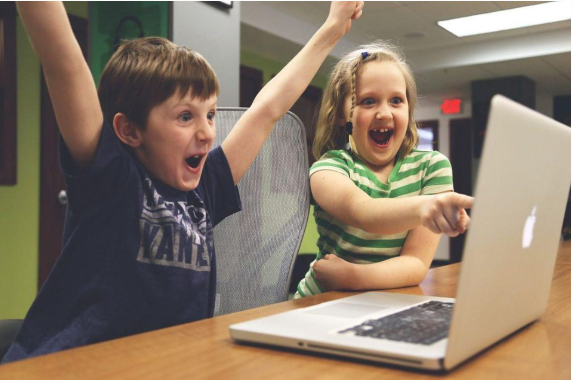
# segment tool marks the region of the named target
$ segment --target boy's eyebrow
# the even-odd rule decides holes
[[[187,107],[192,108],[196,107],[196,104],[192,101],[194,100],[184,100],[182,99],[173,105],[173,109],[175,109]],[[211,103],[209,108],[216,108],[217,106],[217,100],[219,100],[215,98],[214,102],[212,104]]]

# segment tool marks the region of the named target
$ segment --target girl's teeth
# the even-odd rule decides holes
[[[390,128],[381,128],[379,129],[375,129],[370,132],[370,135],[374,142],[378,144],[385,145],[389,142],[389,138],[390,139],[393,132]]]

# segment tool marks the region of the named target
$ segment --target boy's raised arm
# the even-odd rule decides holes
[[[67,14],[61,2],[19,2],[18,10],[36,53],[42,65],[60,131],[71,153],[75,163],[79,169],[84,169],[90,164],[94,156],[102,129],[103,117],[94,82],[88,66],[71,28]]]
[[[351,28],[351,21],[361,17],[363,5],[362,1],[352,2],[332,2],[329,16],[325,22],[304,47],[260,92],[249,109],[238,122],[222,145],[230,166],[235,184],[240,180],[255,158],[271,131],[273,126],[292,106],[301,95],[308,85],[325,59],[339,40]]]

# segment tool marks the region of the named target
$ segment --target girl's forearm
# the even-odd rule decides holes
[[[351,215],[355,215],[355,222],[349,224],[359,228],[370,233],[383,234],[393,234],[409,230],[422,224],[422,206],[430,199],[426,196],[416,196],[405,198],[382,198],[378,199],[368,198],[354,204],[352,208],[354,209]]]
[[[379,263],[371,264],[352,264],[351,271],[347,278],[348,280],[344,285],[344,289],[351,290],[386,289],[414,286],[418,285],[425,277],[428,269],[424,262],[419,258],[414,256],[399,256]]]

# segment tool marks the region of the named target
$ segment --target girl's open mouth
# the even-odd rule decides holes
[[[393,129],[387,128],[383,128],[381,129],[377,129],[371,130],[369,131],[369,135],[374,142],[379,145],[383,146],[388,144],[391,137],[394,131]]]

